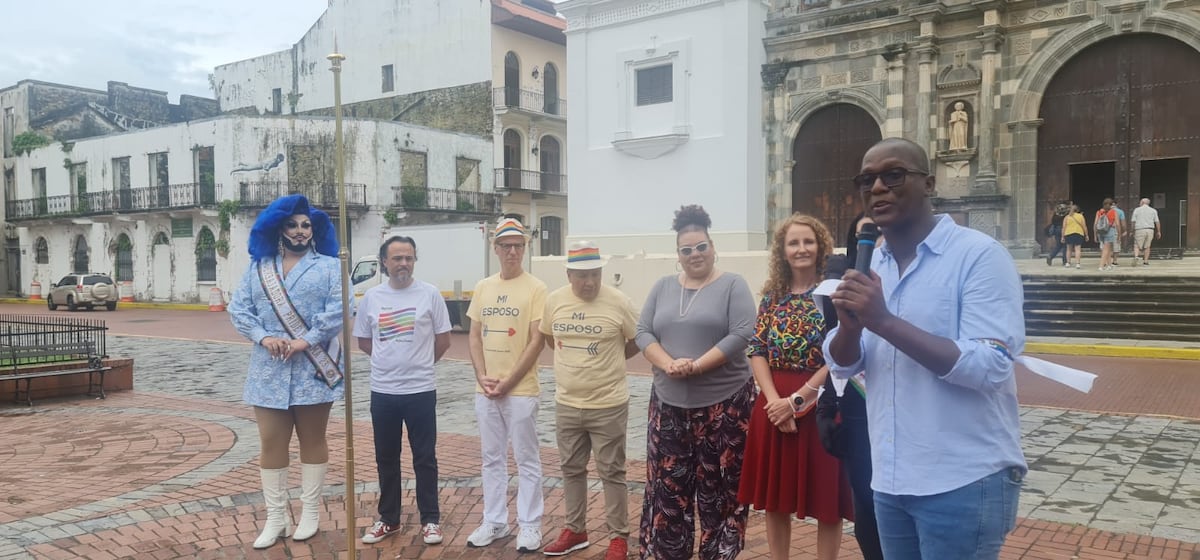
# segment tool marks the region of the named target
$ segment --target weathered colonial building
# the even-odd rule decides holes
[[[864,149],[884,136],[905,136],[928,148],[938,181],[936,207],[969,226],[997,237],[1022,256],[1036,249],[1055,203],[1072,199],[1090,216],[1108,196],[1130,209],[1143,197],[1151,199],[1163,222],[1163,239],[1155,245],[1200,247],[1200,105],[1194,100],[1200,77],[1200,1],[1065,0],[1055,1],[968,0],[916,1],[775,0],[767,16],[763,77],[768,163],[768,207],[774,219],[796,210],[814,213],[842,232],[859,209],[857,192],[847,179],[857,172]]]
[[[214,286],[228,295],[250,262],[244,246],[258,211],[278,197],[291,192],[303,192],[316,205],[335,215],[338,203],[333,152],[334,120],[327,117],[225,116],[57,144],[33,150],[13,159],[12,174],[21,178],[13,198],[6,201],[7,218],[19,233],[19,246],[25,250],[16,263],[29,282],[38,281],[44,289],[67,273],[108,272],[119,282],[129,282],[130,295],[139,300],[206,301]],[[476,136],[386,121],[350,120],[343,125],[347,141],[345,171],[351,256],[372,253],[400,193],[377,185],[389,185],[401,172],[403,157],[397,146],[424,156],[422,171],[431,182],[450,183],[464,172],[464,161],[475,162],[470,174],[491,163],[491,142]],[[455,212],[485,219],[500,213],[499,198],[487,188],[484,192],[424,190],[407,201],[410,214]]]
[[[478,190],[481,184],[492,184],[504,196],[503,211],[521,215],[531,229],[540,229],[531,255],[561,254],[566,225],[566,176],[565,21],[555,15],[554,3],[544,0],[491,0],[480,2],[396,2],[389,0],[335,0],[305,35],[290,49],[216,67],[212,81],[222,111],[243,114],[333,115],[333,87],[325,57],[336,48],[348,57],[342,73],[344,114],[348,117],[397,121],[481,136],[494,142],[494,168],[480,170],[488,177],[464,174],[456,185],[427,183],[420,170],[423,158],[418,154],[405,154],[397,187],[415,194],[421,189]]]
[[[259,209],[281,194],[303,192],[328,211],[336,207],[332,77],[326,56],[336,48],[347,57],[342,74],[350,237],[353,258],[374,250],[382,227],[438,221],[491,219],[504,212],[520,214],[538,234],[532,254],[562,254],[566,223],[566,102],[559,89],[565,82],[565,22],[555,15],[553,4],[539,0],[440,3],[336,0],[291,49],[217,67],[212,77],[216,101],[183,96],[177,106],[167,103],[166,94],[110,82],[108,92],[26,81],[0,91],[4,112],[6,248],[0,259],[8,276],[0,291],[26,292],[36,279],[44,292],[52,281],[74,271],[110,272],[139,299],[204,301],[213,286],[228,292],[246,266],[244,239]],[[41,141],[29,144],[28,131],[39,132]]]
[[[3,113],[0,130],[3,147],[0,159],[3,175],[3,202],[0,206],[0,223],[4,223],[5,248],[0,254],[0,294],[22,290],[29,280],[22,277],[21,255],[29,253],[29,248],[21,244],[19,231],[14,223],[6,223],[5,216],[10,202],[18,199],[18,185],[33,179],[17,172],[19,157],[39,146],[131,130],[146,129],[216,115],[218,111],[214,100],[182,95],[178,104],[170,104],[166,92],[131,86],[121,82],[109,82],[105,91],[31,80],[23,80],[14,85],[0,89],[0,109]]]

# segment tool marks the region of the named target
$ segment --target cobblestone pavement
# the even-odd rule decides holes
[[[288,542],[263,552],[250,549],[263,514],[257,474],[257,434],[249,408],[240,403],[247,345],[112,336],[109,354],[135,359],[135,391],[111,394],[108,400],[67,399],[37,403],[32,409],[0,405],[0,423],[8,434],[0,444],[0,559],[56,558],[335,558],[347,548],[344,536],[345,425],[336,406],[330,426],[331,460],[321,534],[305,543]],[[1031,469],[1021,501],[1022,520],[1006,544],[1004,558],[1200,558],[1200,421],[1174,418],[1111,415],[1043,408],[1022,409],[1025,450]],[[483,550],[465,548],[465,537],[480,521],[478,446],[473,408],[473,377],[468,363],[449,361],[438,364],[441,497],[446,544],[435,548],[421,545],[411,493],[411,471],[406,464],[405,529],[379,545],[359,545],[361,558],[517,558],[510,539]],[[356,485],[356,527],[371,524],[377,498],[369,416],[367,361],[356,354],[354,381]],[[541,438],[546,490],[545,540],[554,539],[564,513],[553,431],[552,375],[542,370]],[[644,425],[650,378],[630,375],[632,400],[629,433],[630,513],[635,528],[644,480]],[[577,554],[581,558],[600,558],[607,543],[599,484],[594,480],[588,506],[594,546]],[[751,521],[743,558],[766,558],[764,525],[756,515]],[[815,551],[815,526],[797,520],[793,551],[810,557]],[[848,526],[842,557],[859,557]]]

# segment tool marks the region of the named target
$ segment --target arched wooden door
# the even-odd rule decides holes
[[[793,143],[792,196],[792,211],[814,215],[829,227],[834,238],[840,244],[853,219],[861,210],[861,201],[857,191],[851,183],[851,178],[859,172],[863,156],[869,147],[882,139],[879,124],[862,108],[849,104],[839,103],[824,107],[813,113],[802,125]]]
[[[1200,120],[1200,104],[1195,103],[1195,93],[1200,84],[1200,52],[1178,40],[1155,34],[1132,34],[1100,41],[1071,58],[1054,76],[1043,95],[1040,116],[1043,120],[1038,136],[1038,222],[1040,231],[1058,202],[1072,199],[1090,220],[1106,197],[1114,197],[1129,216],[1141,197],[1149,198],[1158,208],[1163,235],[1154,247],[1199,246],[1200,238],[1200,138],[1194,129]]]

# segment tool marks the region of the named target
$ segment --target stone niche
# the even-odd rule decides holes
[[[937,148],[934,158],[952,170],[954,176],[960,177],[975,159],[979,132],[977,128],[981,73],[975,65],[967,61],[967,51],[954,52],[954,63],[945,66],[939,71],[936,82],[938,107]]]

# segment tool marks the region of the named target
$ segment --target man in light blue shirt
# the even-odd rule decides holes
[[[936,192],[925,151],[910,141],[891,137],[876,144],[864,155],[861,173],[855,178],[866,208],[887,241],[873,256],[870,276],[850,270],[832,296],[840,323],[825,340],[825,357],[833,375],[845,378],[865,369],[876,513],[884,554],[889,560],[924,559],[996,559],[1007,534],[1014,527],[1021,483],[1027,469],[1021,449],[1013,357],[1022,352],[1025,339],[1022,286],[1012,258],[997,241],[979,232],[958,226],[948,215],[934,216],[930,199]]]

